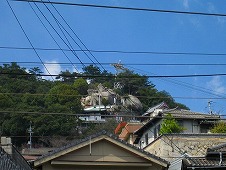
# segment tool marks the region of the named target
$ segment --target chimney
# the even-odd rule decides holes
[[[11,138],[9,137],[1,137],[1,145],[0,145],[5,152],[11,155],[12,153],[12,145]]]

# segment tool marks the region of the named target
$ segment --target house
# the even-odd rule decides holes
[[[184,127],[183,133],[207,133],[214,124],[221,119],[219,115],[208,114],[200,113],[182,109],[175,108],[173,109],[164,109],[166,110],[157,109],[153,112],[150,115],[150,120],[144,124],[141,128],[134,132],[134,135],[136,135],[136,139],[133,144],[135,144],[141,148],[145,147],[153,141],[160,135],[160,131],[161,125],[165,117],[170,114],[174,118],[176,119],[180,126]]]
[[[22,156],[16,149],[12,144],[10,138],[2,137],[1,136],[0,154],[0,169],[3,170],[32,170],[28,163],[25,160]]]
[[[135,139],[134,132],[140,128],[141,128],[143,124],[139,122],[135,121],[130,121],[132,122],[123,122],[119,123],[115,130],[115,134],[118,135],[119,139],[123,140],[129,143],[129,144],[133,144]]]
[[[193,170],[210,169],[226,169],[226,143],[222,143],[224,144],[217,145],[207,149],[206,155],[203,157],[187,157],[183,159],[183,163],[182,170]]]
[[[159,110],[163,111],[164,110],[168,110],[169,108],[167,104],[163,101],[163,102],[160,103],[154,106],[149,108],[142,116],[146,117],[149,116],[154,112],[155,112]]]
[[[108,115],[107,109],[110,109],[109,106],[99,105],[101,106],[96,105],[98,106],[94,106],[87,108],[85,108],[82,116],[79,116],[79,119],[83,121],[83,123],[103,123],[107,120],[105,120],[106,115]]]
[[[116,169],[120,170],[128,168],[131,170],[141,169],[150,170],[164,170],[168,168],[169,164],[167,161],[145,151],[133,146],[113,135],[107,133],[104,131],[89,137],[83,140],[71,143],[65,146],[55,150],[35,160],[34,164],[34,168],[38,170],[70,170],[75,169],[79,170],[86,169],[92,170],[103,169]]]

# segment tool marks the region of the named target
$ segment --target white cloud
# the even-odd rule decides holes
[[[207,9],[209,13],[218,13],[218,12],[215,6],[213,5],[215,4],[209,3],[208,4],[208,9]],[[216,17],[219,24],[220,22],[221,24],[225,23],[226,19],[225,21],[224,17]]]
[[[49,64],[45,64],[45,68],[43,65],[44,69],[44,74],[48,75],[50,74],[52,75],[58,75],[62,70],[61,66],[59,65],[57,61],[53,60],[54,61],[46,61],[46,63],[51,63]],[[48,76],[44,77],[45,79],[52,80],[52,77],[51,76]],[[53,76],[54,80],[56,78]]]
[[[183,5],[185,9],[189,9],[189,5],[188,0],[183,0]]]
[[[76,67],[72,66],[72,72],[80,73],[84,70],[80,69],[79,69],[75,66]]]
[[[213,77],[208,83],[207,81],[207,87],[214,91],[215,91],[216,94],[220,94],[225,92],[225,88],[221,79],[219,76],[215,76],[217,77]]]

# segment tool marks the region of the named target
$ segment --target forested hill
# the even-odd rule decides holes
[[[25,139],[23,138],[18,138],[21,136],[28,136],[27,130],[31,121],[35,137],[36,136],[54,136],[58,135],[63,136],[69,136],[78,135],[78,120],[74,117],[66,114],[77,114],[81,113],[83,108],[81,106],[80,99],[87,95],[87,89],[96,87],[100,82],[106,87],[113,89],[114,82],[120,82],[124,87],[115,91],[120,95],[124,95],[131,94],[138,97],[143,105],[144,111],[149,107],[153,106],[163,101],[164,101],[172,108],[177,106],[188,109],[185,105],[175,102],[173,98],[165,91],[158,91],[155,87],[155,85],[150,82],[147,77],[140,75],[129,70],[124,71],[114,78],[113,74],[106,71],[101,72],[97,66],[90,65],[83,68],[83,73],[72,73],[68,71],[63,71],[52,81],[44,79],[43,74],[38,67],[30,68],[28,72],[26,68],[21,67],[16,63],[0,65],[0,71],[1,75],[0,82],[0,135],[12,136],[16,136],[18,137],[16,141],[19,143],[23,143]]]

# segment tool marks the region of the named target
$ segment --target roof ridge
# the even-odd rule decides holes
[[[54,150],[36,159],[37,160],[39,160],[45,157],[50,156],[53,154],[57,153],[65,149],[67,149],[71,147],[75,146],[81,143],[88,141],[88,140],[96,138],[100,136],[105,135],[112,139],[113,139],[121,143],[134,149],[139,152],[151,157],[158,160],[163,162],[167,164],[169,164],[169,162],[164,159],[161,158],[144,150],[145,149],[141,149],[133,145],[132,145],[121,139],[117,136],[104,130],[103,130],[99,132],[83,139],[75,142],[72,142],[64,146]]]

